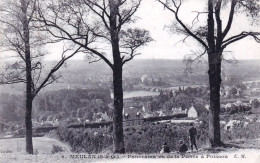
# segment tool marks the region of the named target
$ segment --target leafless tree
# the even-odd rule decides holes
[[[219,118],[220,110],[220,96],[221,74],[221,65],[223,58],[224,49],[230,45],[234,43],[247,37],[252,37],[255,41],[260,42],[259,37],[260,32],[246,31],[241,31],[241,33],[232,36],[230,31],[236,14],[240,14],[242,13],[249,17],[254,19],[258,18],[259,11],[260,7],[259,4],[259,0],[207,0],[207,8],[205,12],[200,12],[196,11],[196,16],[191,25],[187,25],[184,21],[180,16],[181,7],[184,2],[183,0],[159,0],[157,1],[165,7],[168,10],[172,13],[176,20],[178,27],[174,30],[185,35],[185,40],[190,37],[196,40],[203,49],[201,54],[197,54],[195,58],[190,59],[190,61],[196,60],[206,53],[208,56],[208,60],[209,70],[208,70],[210,89],[210,110],[209,133],[210,141],[213,147],[223,145],[221,139]],[[199,25],[196,29],[195,27],[199,20],[199,16],[206,13],[207,17],[207,23],[203,25]],[[224,26],[223,21],[223,17],[221,14],[225,9],[229,9],[229,13],[227,22]]]
[[[46,32],[44,35],[37,27],[37,23],[33,21],[35,14],[37,13],[36,0],[10,0],[6,1],[2,1],[0,11],[1,33],[0,31],[1,39],[0,41],[1,55],[7,55],[8,58],[12,57],[16,57],[15,60],[11,59],[5,62],[8,63],[4,70],[0,75],[0,84],[5,84],[26,83],[26,110],[25,114],[26,138],[26,152],[33,155],[32,128],[32,104],[34,99],[40,91],[43,88],[57,80],[59,76],[54,74],[65,62],[80,50],[80,48],[75,49],[72,47],[63,51],[61,58],[52,68],[52,69],[44,73],[44,66],[41,58],[47,53],[43,47],[48,42],[49,38],[46,37]]]
[[[136,28],[131,28],[128,26],[136,20],[134,16],[140,5],[141,0],[67,0],[63,1],[53,0],[46,0],[38,5],[45,6],[43,10],[39,11],[39,19],[43,24],[43,28],[57,38],[57,41],[65,40],[78,47],[81,47],[87,55],[91,56],[92,58],[91,62],[102,60],[112,69],[113,73],[114,104],[113,119],[113,129],[114,153],[125,153],[123,130],[123,119],[122,115],[123,105],[123,94],[122,83],[123,65],[133,59],[138,54],[137,50],[152,40],[150,37],[149,32],[145,30]],[[109,58],[108,54],[112,52],[112,62]]]

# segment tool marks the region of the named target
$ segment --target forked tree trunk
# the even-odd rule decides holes
[[[220,110],[220,95],[221,75],[221,60],[219,56],[217,55],[215,55],[209,54],[212,59],[209,60],[209,70],[208,75],[209,73],[210,94],[210,112],[209,119],[209,136],[212,147],[221,146],[222,144],[221,140],[220,125],[220,116],[219,118]]]
[[[215,33],[214,35],[215,30],[213,13],[213,0],[208,0],[208,34],[207,39],[209,48],[208,51],[208,59],[209,69],[208,73],[209,77],[210,93],[210,105],[209,126],[209,136],[210,142],[212,146],[213,147],[222,145],[221,141],[220,124],[219,120],[220,120],[219,116],[220,110],[220,96],[221,74],[221,51],[219,45],[219,40],[220,38],[217,39],[217,46],[215,43]]]

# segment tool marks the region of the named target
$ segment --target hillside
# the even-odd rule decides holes
[[[55,139],[50,138],[46,137],[34,137],[33,140],[34,150],[36,151],[37,149],[38,154],[51,154],[51,153],[53,146],[53,145],[57,145],[61,147],[65,152],[70,153],[70,147],[67,145]],[[11,151],[11,153],[18,154],[24,154],[25,152],[25,138],[12,138],[8,139],[0,139],[0,149],[1,153],[8,153],[8,151]]]

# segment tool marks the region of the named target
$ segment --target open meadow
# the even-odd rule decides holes
[[[53,145],[59,146],[66,152],[70,153],[70,147],[59,141],[55,139],[44,137],[35,137],[34,139],[33,137],[34,151],[35,153],[42,154],[51,154],[52,148],[53,150]],[[25,153],[25,138],[13,138],[9,139],[0,139],[0,152],[3,153],[18,153],[22,154]]]

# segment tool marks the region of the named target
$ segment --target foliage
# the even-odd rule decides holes
[[[50,136],[53,137],[57,137],[62,141],[67,142],[71,147],[73,152],[80,152],[93,153],[97,153],[102,151],[108,149],[112,151],[111,147],[112,143],[112,137],[105,131],[107,130],[99,129],[85,129],[81,128],[77,129],[69,128],[70,129],[66,128],[62,127],[64,128],[58,128],[56,132],[52,131],[51,130]]]
[[[104,112],[107,108],[106,109],[106,105],[111,102],[110,93],[111,92],[107,89],[103,89],[99,88],[99,89],[86,89],[67,90],[63,89],[63,90],[47,92],[46,94],[43,94],[41,98],[46,101],[45,102],[45,108],[44,106],[45,111],[51,111],[58,112],[62,111],[67,113],[73,110],[78,111],[76,110],[82,107],[86,107],[89,109],[95,107],[96,107],[97,111]]]
[[[1,93],[0,96],[0,104],[1,102],[0,109],[0,117],[1,121],[6,122],[10,122],[16,120],[14,121],[20,122],[24,120],[24,108],[23,104],[24,102],[24,98],[23,98],[19,95],[13,95],[6,93]]]
[[[124,129],[125,139],[125,147],[127,153],[159,153],[164,142],[166,142],[172,151],[177,151],[179,147],[179,141],[182,139],[189,149],[189,139],[188,130],[190,126],[186,123],[177,124],[155,123],[150,123],[137,127],[130,127]],[[50,131],[49,136],[52,137],[57,138],[62,141],[68,143],[72,147],[72,151],[75,152],[98,153],[103,152],[112,152],[112,141],[111,130],[109,128],[89,129],[80,128],[76,129],[60,128],[56,131]],[[260,136],[260,122],[251,122],[245,128],[244,123],[242,123],[234,126],[231,131],[227,131],[222,128],[221,131],[223,140],[227,143],[233,141],[244,139],[254,139]],[[198,148],[202,148],[209,145],[208,136],[208,117],[201,117],[202,123],[196,125],[198,133],[197,138],[197,144]]]
[[[178,124],[180,125],[170,124],[151,123],[149,124],[145,124],[139,127],[133,128],[125,128],[124,135],[125,133],[125,147],[127,153],[159,153],[164,142],[166,141],[172,151],[178,150],[179,146],[179,140],[183,140],[189,147],[189,139],[188,134],[189,124]],[[72,152],[84,152],[91,153],[108,152],[112,152],[112,140],[111,131],[109,127],[107,128],[92,129],[88,128],[87,129],[81,128],[76,129],[68,128],[58,128],[56,132],[52,131],[50,132],[53,137],[57,137],[61,140],[69,144],[72,148]],[[198,131],[197,144],[199,148],[207,144],[207,129],[205,125],[198,125],[197,128]]]
[[[49,121],[65,119],[71,116],[79,118],[84,118],[92,120],[91,118],[94,113],[100,112],[105,113],[106,111],[109,113],[108,109],[108,104],[111,103],[110,91],[107,89],[98,88],[96,89],[91,89],[61,90],[57,91],[43,92],[37,96],[33,103],[34,112],[33,110],[34,118],[40,122],[48,120]],[[24,103],[24,99],[23,95],[16,94],[2,93],[0,95],[0,117],[1,121],[6,122],[12,121],[19,122],[24,121],[24,116],[25,108]],[[85,114],[81,114],[83,110]]]
[[[254,99],[251,104],[252,104],[252,108],[256,109],[260,107],[260,102],[256,99]]]
[[[53,147],[51,153],[53,154],[61,152],[64,152],[63,148],[57,145],[53,145]]]
[[[208,103],[208,88],[206,87],[198,87],[194,88],[188,87],[185,89],[178,88],[180,89],[176,91],[175,90],[175,95],[172,95],[172,97],[170,92],[168,96],[164,95],[160,95],[158,98],[159,100],[161,99],[159,98],[164,99],[160,101],[161,103],[163,109],[164,107],[164,110],[168,110],[174,108],[178,108],[180,107],[184,109],[186,108],[190,108],[192,103],[194,104],[195,103],[200,101],[204,104]]]
[[[239,140],[243,139],[245,140],[259,138],[260,136],[260,123],[258,122],[252,122],[245,126],[245,124],[244,123],[240,123],[233,126],[232,130],[222,130],[222,134],[223,140],[231,141],[235,140]]]

